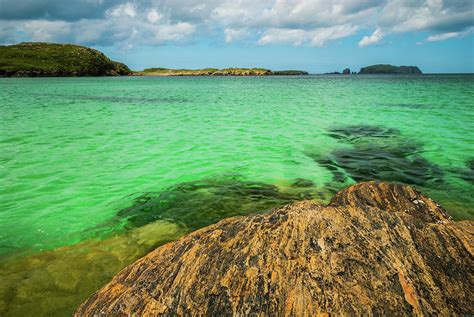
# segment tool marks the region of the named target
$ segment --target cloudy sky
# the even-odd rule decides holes
[[[355,70],[367,64],[382,63],[418,65],[426,72],[474,72],[474,0],[213,0],[0,0],[0,43],[9,44],[25,41],[67,42],[91,46],[103,51],[111,57],[124,62],[136,70],[146,67],[251,67],[258,66],[276,69],[302,69],[314,72],[340,71],[347,66]]]

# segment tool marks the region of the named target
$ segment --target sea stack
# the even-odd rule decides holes
[[[444,209],[435,202],[409,186],[380,182],[366,182],[348,188],[336,194],[328,205],[307,201],[292,204],[263,215],[255,215],[226,219],[158,248],[122,271],[107,285],[93,295],[78,308],[75,316],[122,315],[259,315],[263,316],[394,315],[468,315],[474,312],[472,297],[474,223],[470,221],[453,222]]]

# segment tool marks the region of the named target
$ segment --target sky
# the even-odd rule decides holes
[[[275,70],[298,69],[316,73],[340,71],[347,67],[354,71],[371,64],[416,65],[425,73],[474,72],[474,0],[246,0],[75,0],[0,0],[0,44],[6,45],[26,41],[58,42],[85,45],[101,50],[113,59],[123,62],[135,70],[151,67],[186,68],[263,67]]]

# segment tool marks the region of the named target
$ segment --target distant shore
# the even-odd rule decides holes
[[[220,69],[214,68],[192,69],[148,68],[141,71],[133,71],[127,65],[112,60],[101,52],[84,46],[69,44],[30,42],[4,46],[0,46],[0,77],[80,77],[91,76],[95,77],[102,76],[300,76],[309,75],[308,71],[298,70],[272,70],[264,68],[228,68]],[[345,68],[341,73],[337,71],[325,74],[337,75],[360,74],[423,74],[417,66],[395,66],[387,64],[379,64],[364,67],[358,72],[351,72],[350,68]]]
[[[143,76],[261,76],[284,75],[308,75],[309,73],[305,71],[297,70],[293,70],[273,71],[268,69],[262,68],[232,68],[218,69],[214,68],[194,69],[179,69],[157,68],[150,68],[142,71],[134,72],[133,76],[134,75]]]

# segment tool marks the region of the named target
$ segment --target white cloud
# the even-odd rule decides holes
[[[155,23],[162,19],[163,17],[163,15],[155,9],[150,9],[147,14],[147,18],[150,23]]]
[[[373,33],[372,35],[363,37],[361,41],[359,41],[358,46],[360,47],[364,47],[378,43],[383,39],[384,35],[384,34],[381,29],[376,29]]]
[[[107,12],[110,16],[115,17],[122,17],[126,16],[134,18],[137,14],[135,5],[129,2],[125,3],[117,6],[111,9]]]
[[[224,38],[227,43],[239,41],[261,35],[256,44],[263,45],[277,43],[320,47],[342,38],[354,35],[359,30],[376,30],[370,35],[364,36],[359,42],[360,47],[376,44],[391,34],[422,31],[432,34],[426,41],[437,41],[461,36],[474,25],[474,9],[471,0],[331,0],[127,0],[79,0],[68,2],[61,0],[44,0],[40,3],[30,0],[15,0],[16,5],[11,7],[10,0],[0,0],[0,43],[29,38],[33,40],[42,39],[52,41],[66,41],[87,44],[115,45],[119,41],[137,44],[163,44],[169,42],[180,42],[191,40],[193,36],[204,36]],[[23,32],[11,32],[13,24],[15,30],[26,30]]]
[[[296,29],[271,29],[264,33],[258,42],[259,45],[274,44],[291,44],[297,46],[307,43],[309,46],[320,47],[324,46],[327,42],[349,36],[355,33],[357,29],[357,27],[349,25],[342,25],[333,27],[310,29],[312,30]]]
[[[446,33],[438,34],[430,36],[426,39],[426,41],[431,42],[441,41],[460,36],[463,33],[461,32],[448,32]]]
[[[155,44],[159,44],[165,42],[175,42],[182,41],[190,35],[195,32],[195,27],[189,23],[182,22],[175,24],[167,24],[161,25],[154,30],[155,34]]]
[[[274,44],[292,44],[296,46],[300,45],[304,42],[308,40],[308,36],[306,30],[296,29],[270,29],[259,39],[258,43],[259,45]]]
[[[69,23],[62,21],[33,20],[25,23],[20,27],[20,30],[27,34],[31,40],[36,41],[50,42],[59,39],[66,39],[71,32],[71,28]]]
[[[310,31],[311,37],[310,45],[320,47],[324,46],[327,42],[347,37],[353,34],[357,31],[357,26],[347,25],[342,25],[336,26],[326,28],[322,28]]]
[[[244,28],[237,29],[227,28],[224,31],[226,44],[227,43],[230,43],[237,40],[240,40],[248,36],[249,34],[248,30]]]

